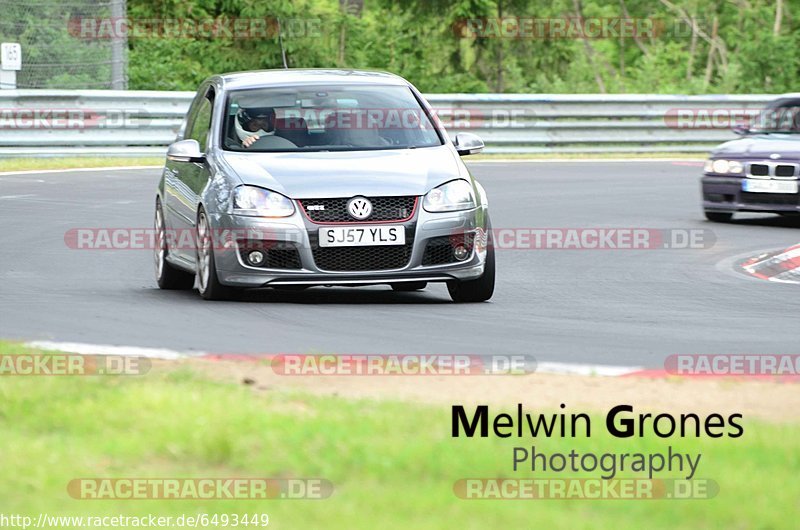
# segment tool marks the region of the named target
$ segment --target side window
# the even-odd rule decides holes
[[[195,140],[199,143],[201,152],[205,152],[207,144],[209,130],[211,125],[211,121],[213,105],[213,93],[209,93],[199,104],[197,111],[188,127],[186,138]]]
[[[198,94],[193,98],[185,118],[182,123],[179,131],[178,136],[181,139],[187,139],[188,137],[187,133],[191,128],[198,109],[202,100],[205,99],[205,96],[201,97],[198,89]]]

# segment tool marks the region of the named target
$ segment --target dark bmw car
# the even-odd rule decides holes
[[[800,195],[798,191],[798,180],[800,164],[800,95],[783,96],[771,104],[761,114],[753,125],[738,127],[733,130],[743,137],[722,144],[713,150],[705,165],[702,181],[703,207],[707,220],[723,222],[731,220],[735,212],[756,212],[795,215],[800,213]]]

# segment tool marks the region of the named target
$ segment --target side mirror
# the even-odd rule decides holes
[[[749,126],[743,125],[737,125],[732,128],[733,132],[738,135],[743,136],[750,134],[751,130]]]
[[[485,145],[480,137],[471,133],[458,133],[455,138],[454,145],[459,155],[464,156],[480,153],[484,149]]]
[[[193,139],[187,139],[172,143],[168,148],[167,153],[167,158],[172,161],[181,162],[195,162],[200,163],[205,161],[205,156],[200,150],[199,143]]]

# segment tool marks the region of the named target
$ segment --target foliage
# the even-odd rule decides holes
[[[136,26],[148,21],[265,21],[271,30],[265,35],[251,34],[250,39],[184,32],[178,37],[154,30],[129,36],[129,88],[138,89],[192,90],[206,76],[221,72],[282,67],[282,57],[276,27],[280,20],[289,67],[336,67],[390,70],[407,78],[425,92],[662,93],[778,93],[796,90],[800,67],[800,2],[789,0],[254,0],[128,0],[128,18]],[[0,27],[0,38],[27,41],[37,38],[51,44],[45,50],[28,48],[28,65],[35,61],[64,64],[85,62],[87,57],[108,43],[71,38],[64,28],[67,20],[86,14],[71,12],[61,21],[53,10],[74,8],[44,2],[35,6],[0,0],[5,12]],[[598,38],[581,39],[576,33],[560,37],[545,29],[568,23],[573,28],[617,21],[632,21],[639,24],[635,35],[616,36],[613,25]],[[97,84],[97,77],[65,67],[43,85],[64,87]],[[517,38],[499,30],[516,20],[539,31]],[[653,24],[653,35],[642,29]],[[89,16],[108,16],[101,10]]]

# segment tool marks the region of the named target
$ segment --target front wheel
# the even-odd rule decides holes
[[[722,212],[705,210],[704,212],[707,220],[715,222],[726,222],[730,221],[733,217],[733,213],[729,212]]]
[[[492,297],[495,285],[495,253],[493,241],[490,234],[488,241],[488,246],[484,272],[481,277],[474,280],[464,281],[452,281],[447,283],[449,293],[453,301],[457,303],[468,303],[483,302],[488,300]]]
[[[198,290],[201,296],[207,300],[224,300],[230,298],[233,293],[232,289],[221,284],[218,279],[215,262],[213,247],[213,240],[207,216],[202,209],[198,217],[196,236],[197,240],[197,268]]]

